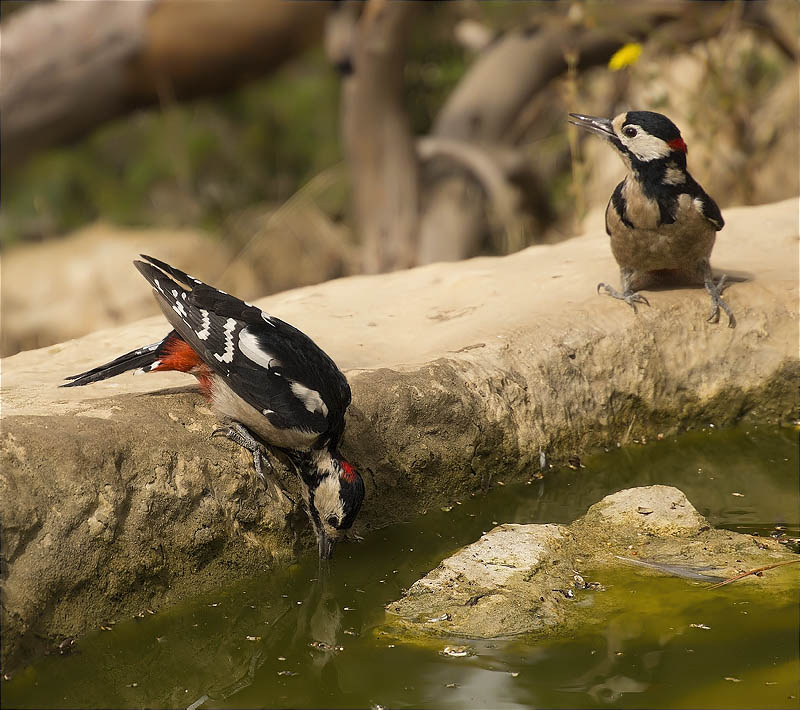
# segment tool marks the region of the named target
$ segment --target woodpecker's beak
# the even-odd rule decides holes
[[[600,135],[608,139],[615,136],[611,120],[605,118],[589,116],[574,113],[570,113],[569,122],[575,125]]]
[[[332,559],[334,550],[336,544],[336,540],[326,535],[325,531],[317,530],[319,547],[319,555],[320,559],[327,560]]]

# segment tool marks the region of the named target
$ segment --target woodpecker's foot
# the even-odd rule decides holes
[[[251,433],[247,428],[237,422],[235,422],[228,426],[218,428],[212,432],[212,437],[223,436],[236,443],[252,453],[255,470],[261,480],[265,480],[264,469],[265,467],[270,474],[274,472],[271,464],[265,455],[265,448]]]
[[[736,328],[736,320],[730,308],[721,297],[726,285],[726,275],[723,275],[716,285],[710,276],[705,278],[705,287],[712,298],[712,312],[707,322],[714,323],[718,323],[720,319],[720,310],[724,311],[728,318],[728,328]]]
[[[637,292],[628,290],[624,292],[621,292],[609,285],[602,282],[597,285],[597,292],[600,293],[601,289],[608,295],[612,297],[623,301],[633,308],[634,313],[638,313],[636,304],[641,303],[650,306],[649,301],[643,296]]]

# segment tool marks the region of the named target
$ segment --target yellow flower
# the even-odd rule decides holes
[[[642,45],[638,43],[628,43],[623,46],[613,54],[609,61],[608,66],[612,71],[617,71],[626,66],[631,65],[637,62],[642,52]]]

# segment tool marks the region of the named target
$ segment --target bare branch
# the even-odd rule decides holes
[[[553,79],[567,71],[566,55],[571,51],[577,55],[579,68],[605,63],[620,46],[634,36],[641,36],[655,26],[680,15],[681,4],[656,5],[637,10],[632,4],[625,21],[613,29],[573,25],[563,18],[536,29],[509,32],[490,45],[477,59],[449,98],[436,120],[433,133],[440,136],[488,143],[501,142],[526,104]]]
[[[523,167],[524,156],[510,148],[495,146],[491,150],[484,146],[434,136],[420,139],[417,143],[418,152],[422,161],[427,161],[437,157],[444,157],[458,164],[462,169],[471,174],[484,190],[493,214],[507,234],[507,242],[516,244],[520,242],[519,234],[523,229],[522,225],[523,221],[519,212],[521,201],[521,195],[515,185],[509,180],[509,175],[516,173]],[[444,259],[444,251],[439,247],[440,256],[438,260]],[[437,241],[443,241],[440,231]],[[421,235],[421,242],[426,242],[425,237]],[[433,259],[428,254],[425,261]]]
[[[133,108],[158,102],[160,93],[181,99],[227,90],[246,79],[267,72],[318,38],[329,3],[281,2],[277,0],[137,0],[105,0],[101,2],[58,2],[36,5],[12,15],[2,28],[2,80],[0,100],[3,169],[19,163],[33,152],[81,137],[98,125]]]

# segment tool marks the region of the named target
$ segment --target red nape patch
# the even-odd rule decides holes
[[[350,483],[351,483],[355,480],[356,474],[355,470],[350,463],[343,459],[342,458],[340,464],[342,471],[341,478]]]
[[[679,137],[671,140],[667,143],[670,148],[674,151],[678,151],[686,153],[688,152],[687,146],[682,138]]]

